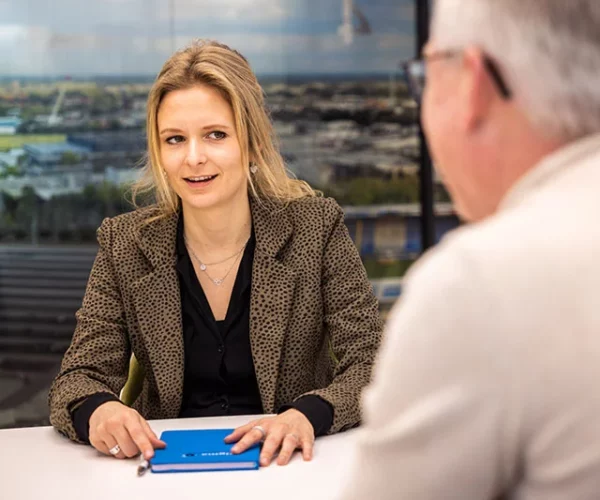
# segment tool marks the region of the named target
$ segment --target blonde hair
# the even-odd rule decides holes
[[[246,168],[250,195],[259,201],[287,203],[293,200],[317,194],[306,182],[293,178],[287,169],[280,153],[277,138],[265,104],[264,93],[247,61],[241,54],[227,46],[214,41],[197,40],[186,48],[177,52],[169,58],[158,75],[149,93],[147,107],[147,138],[148,150],[142,177],[133,187],[132,193],[134,204],[140,195],[152,195],[161,216],[171,215],[179,209],[180,199],[169,184],[160,162],[160,145],[157,121],[158,110],[163,99],[167,93],[192,87],[196,85],[207,85],[219,91],[230,105],[233,111],[237,137],[241,148],[242,161]],[[250,158],[258,168],[255,174],[250,173]]]

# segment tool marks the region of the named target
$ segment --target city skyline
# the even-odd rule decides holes
[[[342,0],[171,0],[109,0],[89,4],[74,0],[12,2],[8,0],[0,0],[0,58],[3,62],[3,76],[48,77],[65,74],[81,77],[93,75],[143,75],[156,73],[173,48],[181,48],[195,38],[217,39],[239,50],[248,58],[257,74],[347,73],[387,73],[397,70],[399,60],[414,56],[414,3],[410,0],[358,0],[354,1],[369,22],[372,34],[355,36],[351,44],[346,44],[339,31],[342,20]]]

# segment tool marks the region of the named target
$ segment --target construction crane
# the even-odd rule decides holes
[[[343,0],[342,9],[342,23],[338,29],[338,33],[343,39],[345,44],[348,45],[352,44],[355,34],[361,35],[370,34],[371,30],[370,24],[365,16],[355,4],[353,0]]]
[[[59,93],[54,105],[51,113],[48,119],[48,125],[52,126],[57,124],[61,122],[61,118],[59,115],[60,110],[62,106],[67,88],[65,84],[58,84]],[[70,77],[67,77],[66,80],[70,80]]]

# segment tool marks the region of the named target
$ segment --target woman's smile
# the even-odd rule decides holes
[[[216,174],[212,175],[208,175],[188,177],[184,178],[185,183],[187,184],[189,188],[196,190],[203,190],[208,188],[218,176],[220,174]]]

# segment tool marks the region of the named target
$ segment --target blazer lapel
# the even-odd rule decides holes
[[[152,266],[152,271],[130,284],[130,288],[143,343],[149,358],[150,366],[145,368],[151,371],[157,386],[161,405],[161,418],[176,418],[180,411],[183,389],[184,365],[184,351],[182,327],[180,290],[175,265],[176,258],[175,249],[177,221],[177,215],[168,218],[155,221],[141,228],[138,234],[138,245]]]
[[[296,282],[296,274],[281,261],[280,255],[292,233],[292,226],[282,208],[259,204],[253,200],[251,204],[256,243],[252,274],[250,317],[250,339],[254,363],[264,411],[269,412],[275,411],[275,400],[282,349],[290,316]]]

